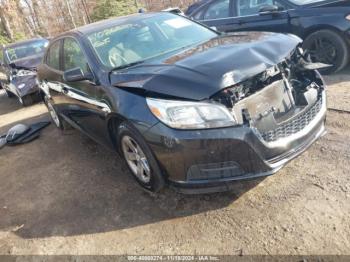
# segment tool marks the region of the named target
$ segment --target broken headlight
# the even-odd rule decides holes
[[[170,127],[180,129],[206,129],[222,127],[227,127],[236,125],[237,123],[234,117],[227,108],[221,105],[201,102],[190,102],[147,98],[147,104],[154,116],[155,116],[163,123]]]

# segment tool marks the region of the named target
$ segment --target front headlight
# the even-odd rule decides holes
[[[237,123],[233,115],[223,105],[199,102],[190,102],[147,98],[147,104],[154,116],[155,116],[162,122],[170,127],[180,129],[204,129],[233,126]]]

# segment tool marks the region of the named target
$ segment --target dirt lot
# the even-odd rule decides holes
[[[154,196],[147,194],[137,186],[118,157],[76,131],[63,134],[52,126],[43,131],[42,137],[35,142],[17,147],[7,147],[0,151],[0,254],[191,254],[350,254],[350,114],[330,111],[328,115],[328,134],[305,153],[274,176],[259,180],[237,183],[234,192],[197,196],[180,195],[168,189],[160,195]],[[29,122],[48,117],[43,104],[22,109],[16,100],[7,98],[0,90],[0,134],[19,121]],[[338,75],[326,79],[329,84],[329,107],[350,110],[350,68]]]

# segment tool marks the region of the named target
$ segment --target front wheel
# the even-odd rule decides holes
[[[339,71],[347,65],[349,61],[349,52],[347,44],[341,35],[334,31],[326,29],[328,30],[320,30],[315,32],[310,35],[304,40],[303,47],[307,52],[313,62],[319,62],[332,65],[334,66],[319,70],[323,74],[331,74]]]
[[[144,188],[150,191],[154,192],[158,192],[164,187],[165,183],[161,170],[158,164],[149,147],[135,128],[130,125],[126,123],[122,123],[118,129],[118,142],[120,151],[127,165],[133,176],[140,185]]]

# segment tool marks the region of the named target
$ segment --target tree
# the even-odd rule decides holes
[[[17,10],[21,17],[24,22],[25,29],[26,29],[30,37],[33,37],[35,34],[33,30],[33,26],[23,7],[20,1],[16,1],[16,4]]]
[[[74,17],[71,10],[71,3],[67,0],[65,0],[65,1],[67,8],[70,19],[74,28],[75,28],[77,27],[75,21]]]
[[[2,27],[6,35],[11,41],[14,40],[14,34],[11,27],[8,16],[7,17],[7,12],[6,12],[8,8],[7,4],[9,3],[5,2],[1,2],[2,4],[0,7],[0,18]]]
[[[137,12],[137,2],[134,0],[97,0],[95,8],[94,8],[91,16],[94,22],[95,21],[96,21],[104,19],[111,17],[127,15],[133,13]]]

